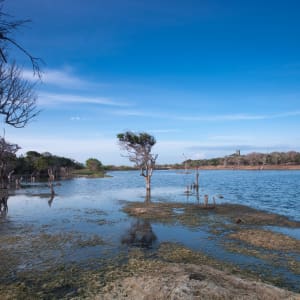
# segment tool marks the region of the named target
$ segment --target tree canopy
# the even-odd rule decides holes
[[[128,157],[130,161],[135,163],[137,167],[142,167],[148,164],[153,160],[155,161],[157,157],[155,154],[154,157],[151,153],[152,148],[156,143],[155,137],[145,132],[139,133],[135,133],[130,131],[126,131],[128,132],[118,134],[117,137],[119,141],[119,144],[124,151],[125,149],[128,153]]]
[[[103,165],[102,165],[101,161],[97,160],[99,159],[94,158],[90,158],[86,161],[86,165],[89,170],[94,171],[99,171],[103,169]]]
[[[145,177],[146,183],[146,187],[147,191],[150,191],[150,186],[151,178],[155,164],[156,160],[158,156],[151,153],[152,148],[156,143],[154,136],[144,132],[140,133],[136,133],[128,131],[124,133],[119,133],[117,136],[121,149],[126,151],[129,154],[125,156],[128,157],[131,162],[135,163],[136,166],[140,168],[141,172],[141,176]]]

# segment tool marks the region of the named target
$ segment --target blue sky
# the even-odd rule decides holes
[[[255,151],[267,152],[276,151],[300,150],[300,38],[300,1],[253,1],[190,0],[172,1],[112,0],[108,1],[94,0],[85,1],[81,0],[6,0],[4,7],[9,14],[21,19],[29,18],[33,21],[14,36],[27,50],[45,61],[43,80],[37,87],[41,112],[37,119],[24,129],[16,129],[5,126],[7,140],[19,143],[23,152],[30,150],[45,151],[74,158],[82,162],[91,157],[96,157],[106,164],[129,164],[120,154],[115,134],[126,130],[146,131],[154,135],[158,141],[153,151],[159,154],[158,163],[182,162],[185,156],[191,158],[205,158],[231,154],[238,148],[244,153]],[[16,52],[17,61],[24,66],[24,76],[32,81],[30,66],[24,57]]]

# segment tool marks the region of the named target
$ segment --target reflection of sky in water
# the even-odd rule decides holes
[[[9,210],[6,219],[7,224],[26,225],[33,225],[37,231],[44,230],[55,233],[66,232],[79,232],[87,236],[98,235],[102,237],[109,243],[108,245],[79,249],[69,257],[79,259],[92,258],[101,255],[116,253],[124,248],[120,241],[135,222],[134,218],[129,217],[121,211],[122,200],[129,201],[145,201],[145,185],[144,178],[136,171],[110,172],[113,177],[101,179],[88,179],[82,178],[71,180],[62,181],[60,186],[55,186],[56,195],[50,207],[48,201],[50,199],[49,188],[44,184],[29,188],[18,190],[9,198],[8,203]],[[203,203],[203,195],[208,194],[211,200],[214,195],[217,202],[238,203],[273,212],[286,215],[293,219],[300,220],[300,171],[200,171],[200,191],[199,200]],[[182,243],[192,249],[202,251],[217,258],[252,268],[256,265],[267,270],[272,267],[261,260],[240,254],[230,253],[223,248],[218,239],[212,239],[208,229],[204,227],[189,229],[178,224],[171,226],[153,223],[151,228],[157,237],[157,244],[166,241]],[[186,203],[196,203],[197,199],[195,194],[188,196],[184,194],[187,185],[191,185],[195,177],[194,173],[184,174],[173,171],[155,171],[152,178],[151,201],[174,201]],[[273,229],[300,239],[299,229],[286,229],[271,227]],[[275,271],[289,277],[290,273],[280,268]],[[1,231],[5,230],[4,223],[0,227]],[[300,278],[288,278],[291,282]],[[217,195],[224,195],[222,200]],[[181,214],[180,209],[176,213]]]
[[[101,179],[87,179],[83,178],[63,181],[61,186],[56,186],[55,190],[57,194],[53,201],[51,209],[49,210],[47,194],[50,190],[43,184],[37,188],[30,188],[17,191],[15,196],[11,196],[8,201],[9,209],[9,216],[13,218],[49,218],[54,215],[63,215],[67,213],[63,210],[69,208],[73,210],[88,207],[110,210],[113,216],[117,214],[118,200],[137,201],[145,201],[145,187],[144,178],[136,171],[110,172],[113,177]],[[214,195],[217,202],[238,203],[288,216],[293,219],[300,220],[300,171],[200,171],[199,181],[200,185],[199,202],[203,202],[203,194],[208,194],[211,200]],[[152,189],[151,193],[152,201],[169,201],[188,202],[192,203],[197,201],[195,194],[188,196],[184,193],[186,186],[192,184],[195,178],[195,173],[184,174],[173,171],[155,171],[152,180]],[[223,199],[217,198],[219,194],[224,195]],[[39,197],[40,193],[43,197]]]

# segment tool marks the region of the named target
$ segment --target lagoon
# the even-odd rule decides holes
[[[11,254],[11,264],[2,270],[2,282],[21,282],[20,272],[46,270],[51,267],[77,263],[88,269],[114,261],[120,263],[125,259],[130,249],[142,245],[129,245],[123,241],[138,221],[135,217],[127,215],[121,208],[129,201],[145,202],[145,188],[144,181],[137,171],[108,172],[111,177],[100,179],[92,179],[80,178],[62,181],[55,188],[56,196],[51,201],[48,187],[43,183],[33,184],[12,192],[8,201],[8,214],[0,217],[0,235],[10,241],[13,237],[15,242],[7,247]],[[257,209],[286,216],[291,220],[300,221],[300,171],[243,171],[239,170],[225,171],[206,170],[200,172],[200,191],[198,199],[196,194],[188,195],[184,193],[186,186],[193,183],[195,176],[193,172],[186,174],[174,170],[154,171],[152,181],[151,202],[195,204],[202,203],[205,194],[209,195],[210,202],[214,196],[217,204],[224,203],[242,204]],[[153,220],[145,225],[157,236],[148,247],[142,247],[149,255],[155,253],[161,244],[167,242],[179,244],[195,251],[199,251],[215,259],[231,264],[264,277],[278,278],[279,285],[300,292],[300,274],[288,268],[288,263],[292,258],[295,263],[300,265],[300,254],[291,253],[282,258],[283,262],[274,266],[274,262],[254,255],[232,251],[226,243],[226,236],[230,231],[217,236],[212,233],[211,223],[190,226],[180,223],[169,224]],[[269,226],[265,229],[283,233],[300,241],[300,228],[290,228]],[[183,212],[179,209],[176,213],[179,215]],[[2,251],[6,250],[2,242]],[[268,250],[264,252],[265,256],[269,254]]]

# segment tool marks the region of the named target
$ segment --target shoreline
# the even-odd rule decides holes
[[[222,166],[201,166],[199,167],[199,171],[204,170],[244,170],[255,171],[260,170],[258,171],[273,170],[281,171],[288,170],[300,170],[300,165],[266,165],[262,166],[239,166],[241,167],[233,166],[226,166],[228,167]],[[194,168],[187,168],[188,171],[192,171],[196,169]],[[167,170],[178,170],[180,169],[171,168]],[[161,169],[156,169],[159,170]]]

